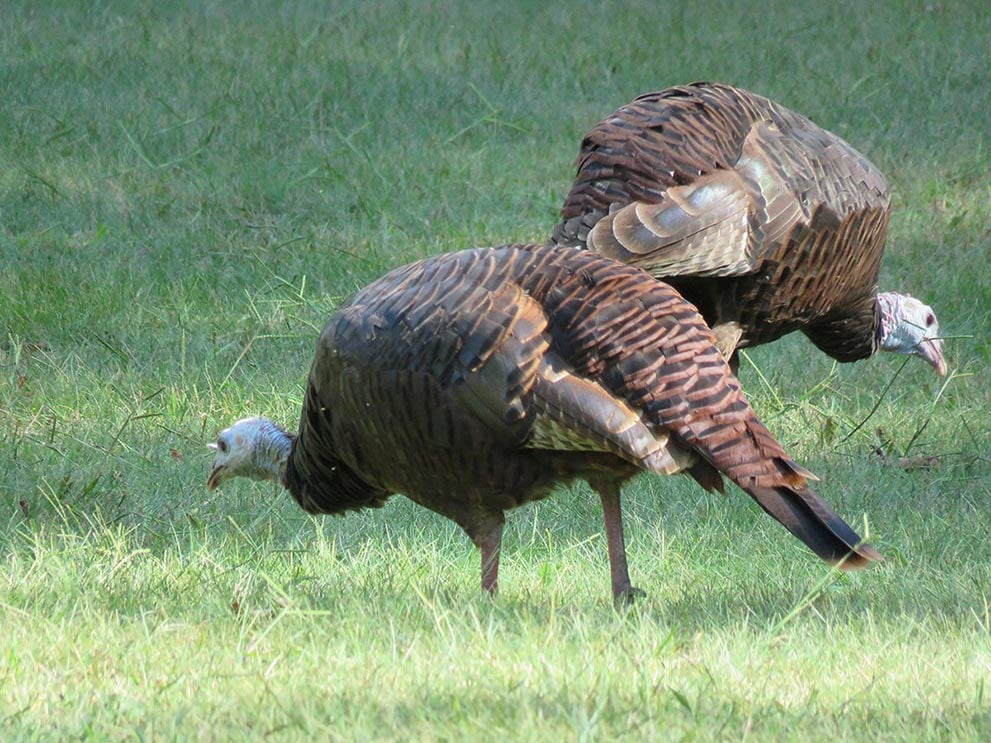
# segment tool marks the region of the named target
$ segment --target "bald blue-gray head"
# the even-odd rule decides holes
[[[281,483],[292,446],[292,436],[273,421],[262,417],[252,417],[238,421],[220,433],[216,442],[208,445],[216,454],[207,483],[208,490],[213,490],[226,480],[239,476],[259,480],[268,480]]]
[[[880,348],[886,351],[903,354],[919,356],[928,362],[941,376],[946,374],[947,367],[943,354],[943,345],[939,335],[939,325],[934,312],[929,306],[910,296],[892,292],[880,293],[877,298],[880,307],[881,321],[878,338]]]

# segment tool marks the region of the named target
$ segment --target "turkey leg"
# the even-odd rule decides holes
[[[498,575],[502,530],[502,524],[500,524],[478,538],[476,542],[481,552],[481,585],[483,590],[493,596],[498,590]]]
[[[622,520],[620,483],[615,481],[609,482],[597,482],[592,487],[598,491],[602,503],[610,564],[612,589],[615,603],[619,605],[629,604],[638,597],[645,595],[643,591],[632,586],[629,577]]]

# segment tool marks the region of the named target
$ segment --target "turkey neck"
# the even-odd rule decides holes
[[[802,331],[823,352],[840,362],[847,363],[869,358],[877,352],[884,334],[882,324],[881,309],[875,296],[871,296],[851,307],[845,312],[812,323]]]
[[[257,430],[258,436],[252,447],[254,463],[258,469],[270,474],[272,480],[283,483],[286,466],[293,444],[293,437],[284,429],[273,422],[266,420],[259,425]]]

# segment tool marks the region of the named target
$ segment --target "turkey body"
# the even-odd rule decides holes
[[[676,291],[641,271],[583,250],[532,245],[451,252],[397,269],[363,289],[335,313],[320,335],[296,438],[284,474],[284,484],[307,512],[336,513],[380,505],[396,492],[458,523],[482,550],[482,587],[495,590],[504,512],[549,494],[556,484],[583,477],[599,492],[604,507],[614,596],[630,593],[620,516],[619,485],[642,469],[666,475],[685,470],[707,489],[720,489],[725,474],[825,560],[860,568],[879,556],[808,487],[807,472],[792,461],[755,416],[702,318]]]
[[[672,285],[697,306],[715,332],[725,353],[771,341],[799,329],[823,352],[844,363],[868,357],[877,350],[880,318],[877,285],[890,214],[890,196],[884,176],[874,165],[842,139],[768,99],[735,87],[711,83],[697,83],[641,96],[604,119],[584,136],[577,161],[577,175],[551,239],[557,245],[580,245],[640,267]]]

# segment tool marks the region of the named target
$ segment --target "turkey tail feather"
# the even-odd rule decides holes
[[[871,546],[863,542],[854,530],[809,488],[795,489],[784,487],[754,487],[746,490],[764,510],[804,543],[817,555],[826,562],[845,570],[865,568],[875,561],[883,561],[882,556]]]

